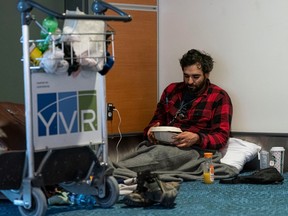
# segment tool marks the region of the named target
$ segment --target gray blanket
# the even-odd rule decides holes
[[[135,152],[132,152],[120,161],[111,165],[114,167],[114,176],[117,178],[127,179],[136,177],[138,171],[150,170],[151,172],[159,174],[159,178],[164,181],[185,181],[198,180],[202,179],[203,170],[201,165],[204,160],[203,156],[204,152],[203,150],[194,148],[182,148],[182,149],[169,145],[152,145],[146,141],[142,141],[137,148]],[[235,167],[220,163],[222,155],[219,151],[213,151],[213,156],[212,160],[215,168],[215,179],[229,178],[240,173]]]

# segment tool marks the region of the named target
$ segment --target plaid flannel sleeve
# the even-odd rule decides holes
[[[213,118],[211,125],[210,131],[208,133],[202,132],[203,131],[198,132],[200,139],[199,146],[203,149],[219,149],[224,146],[225,146],[228,140],[230,135],[231,125],[232,120],[233,108],[231,100],[227,93],[221,95],[221,99],[216,102],[214,115]]]

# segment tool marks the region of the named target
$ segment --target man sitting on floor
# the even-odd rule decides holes
[[[199,152],[210,151],[215,152],[226,145],[230,135],[232,116],[232,103],[229,96],[226,91],[210,82],[209,75],[213,68],[213,58],[206,53],[191,49],[181,57],[180,64],[183,75],[183,81],[169,84],[163,92],[153,117],[149,124],[144,130],[145,141],[140,144],[136,152],[114,164],[115,170],[114,175],[120,178],[126,176],[133,175],[129,170],[136,172],[152,171],[160,174],[164,174],[168,172],[175,172],[175,170],[187,171],[198,170],[195,174],[199,177],[202,173],[198,161],[197,167],[189,162],[199,158]],[[179,128],[184,131],[173,137],[174,141],[169,145],[164,145],[156,140],[150,128],[158,126],[173,126]],[[124,197],[124,201],[127,205],[138,206],[142,206],[151,204],[149,198],[145,197],[145,193],[139,192],[139,187],[136,191]]]

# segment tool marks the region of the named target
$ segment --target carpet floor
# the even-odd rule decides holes
[[[207,185],[199,181],[186,182],[182,183],[179,193],[176,199],[176,204],[174,208],[170,209],[166,209],[156,205],[150,207],[140,208],[131,208],[126,206],[121,202],[121,198],[114,206],[108,209],[98,208],[96,207],[92,208],[80,206],[50,206],[47,211],[47,215],[56,216],[103,216],[107,215],[112,216],[119,216],[123,215],[127,216],[131,215],[135,216],[139,215],[152,216],[189,215],[200,216],[223,216],[227,215],[248,216],[277,216],[288,215],[288,172],[283,175],[285,179],[283,184],[273,185],[232,184],[221,184],[217,181],[213,184]],[[20,214],[17,207],[7,200],[0,200],[0,216],[4,215],[19,216]]]

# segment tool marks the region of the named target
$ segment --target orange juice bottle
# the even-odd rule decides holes
[[[212,158],[213,154],[211,153],[204,153],[205,162],[203,164],[203,179],[204,183],[209,184],[213,183],[214,181],[214,165],[212,163]]]

